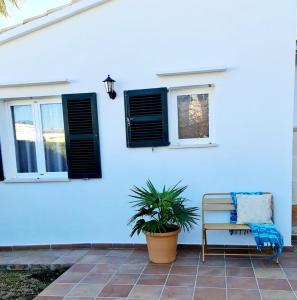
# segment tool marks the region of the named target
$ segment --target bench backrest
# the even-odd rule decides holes
[[[202,202],[202,208],[203,220],[204,218],[204,212],[207,211],[231,211],[235,210],[235,209],[230,193],[207,193],[203,195]],[[273,209],[273,195],[272,197],[272,216],[273,214],[274,214]],[[272,194],[268,192],[263,192],[263,194]],[[272,217],[272,221],[273,219],[273,215]]]

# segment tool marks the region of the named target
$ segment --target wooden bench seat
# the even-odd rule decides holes
[[[248,230],[250,229],[248,225],[242,224],[243,225],[239,224],[221,223],[205,223],[204,226],[205,229],[208,230]]]
[[[202,260],[204,263],[206,255],[228,255],[224,253],[211,253],[211,254],[207,252],[207,230],[217,230],[219,231],[224,230],[250,230],[249,226],[245,224],[218,223],[211,223],[209,222],[205,223],[205,211],[210,211],[217,212],[226,211],[229,215],[231,211],[235,210],[231,197],[230,193],[208,193],[203,195],[202,204]],[[251,254],[234,253],[231,255],[250,256]],[[275,251],[275,249],[271,247],[271,252],[269,255],[273,254]],[[267,254],[252,254],[258,256],[267,256]],[[214,247],[210,247],[208,248],[214,249]],[[262,193],[265,194],[272,194],[270,193]],[[237,248],[232,247],[233,250]],[[223,249],[227,249],[225,246]],[[273,213],[273,206],[272,211]]]

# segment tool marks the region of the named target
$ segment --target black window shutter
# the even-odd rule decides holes
[[[126,131],[127,147],[148,147],[169,146],[168,127],[167,88],[155,88],[151,89],[135,90],[124,91],[126,119]]]
[[[2,161],[1,146],[0,148],[0,181],[3,181],[4,180],[4,176],[3,167]]]
[[[82,93],[80,94],[70,94],[62,95],[63,108],[65,132],[66,147],[68,170],[68,176],[73,179],[96,178],[102,178],[101,169],[98,123],[97,108],[97,100],[96,93]]]

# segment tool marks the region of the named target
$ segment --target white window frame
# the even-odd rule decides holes
[[[214,86],[207,87],[203,86],[203,87],[196,86],[198,87],[187,87],[173,88],[169,90],[169,111],[170,139],[172,147],[196,147],[215,146],[214,139],[215,141],[214,124]],[[180,139],[178,132],[178,112],[177,97],[181,95],[191,95],[194,94],[208,94],[209,108],[209,137],[207,138]]]
[[[43,140],[43,132],[41,114],[41,104],[62,104],[61,97],[52,97],[50,98],[37,98],[31,99],[13,100],[9,100],[5,101],[6,109],[6,121],[8,125],[7,136],[7,147],[6,152],[8,160],[8,164],[6,164],[5,173],[6,181],[10,182],[11,181],[34,180],[38,181],[47,180],[51,181],[53,179],[68,179],[68,172],[46,172],[45,152]],[[36,149],[37,171],[36,173],[18,173],[17,170],[16,153],[14,135],[14,126],[11,111],[11,107],[20,105],[32,105],[32,115],[33,121],[35,128],[36,139],[35,144]]]

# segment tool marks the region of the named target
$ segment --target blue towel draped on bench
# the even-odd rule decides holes
[[[277,252],[275,254],[272,258],[280,256],[282,252],[283,246],[283,238],[280,232],[279,232],[274,224],[248,224],[256,242],[258,251],[262,251],[265,246],[271,246],[276,247]],[[260,195],[263,193],[259,192],[250,193],[246,192],[236,193],[232,192],[231,195],[232,200],[235,207],[235,211],[231,211],[230,218],[230,223],[236,224],[237,220],[237,195]],[[234,232],[230,232],[231,234]]]

